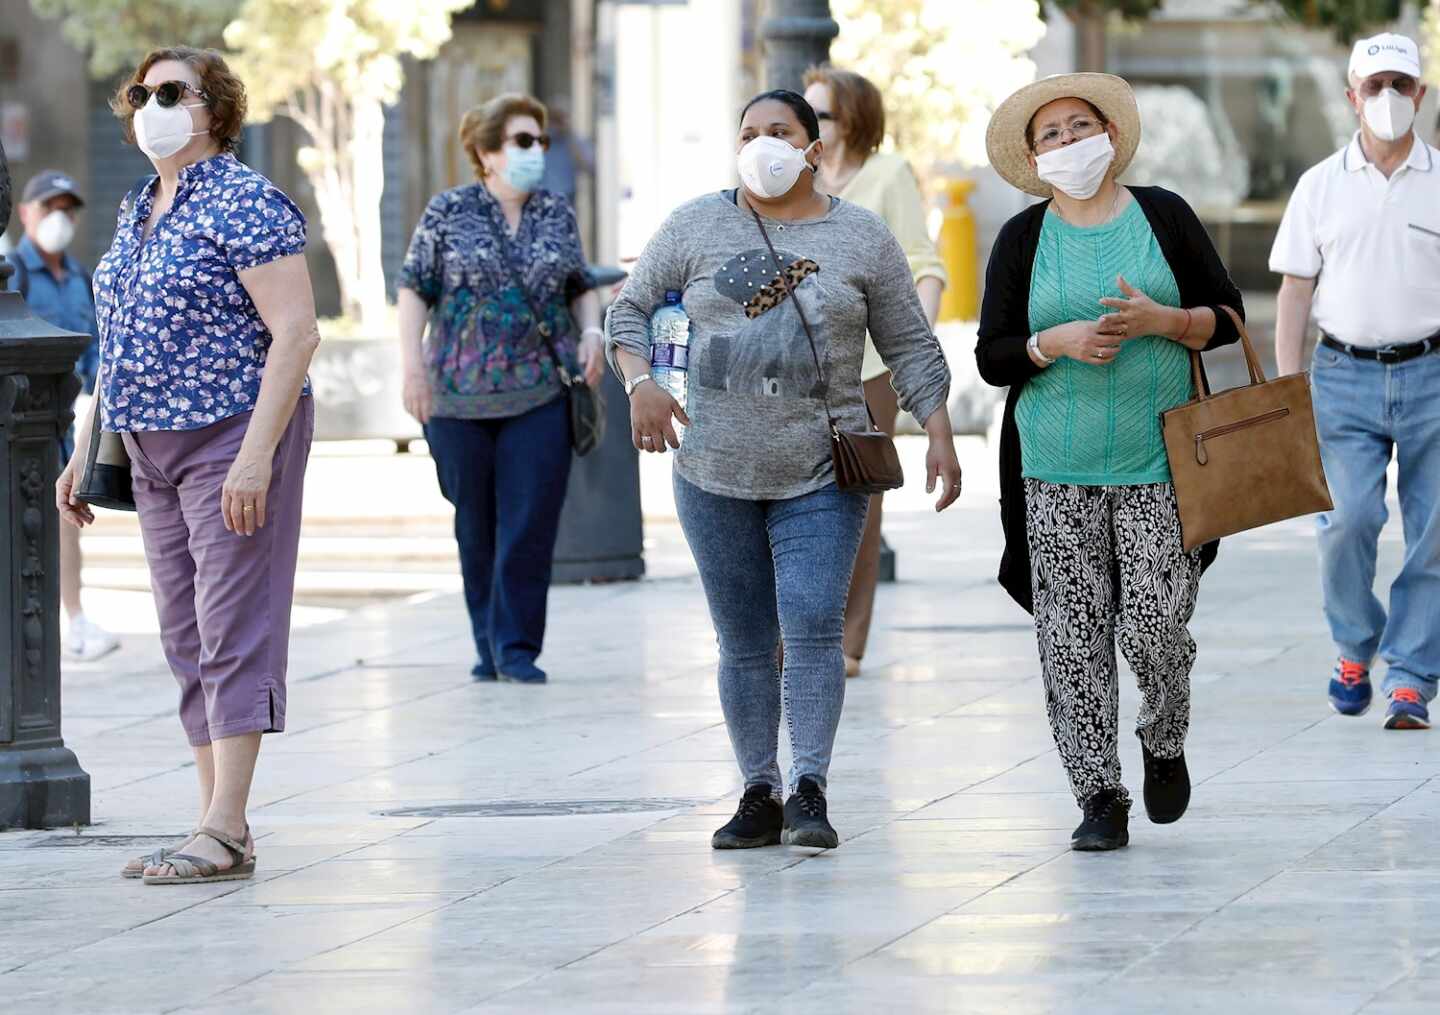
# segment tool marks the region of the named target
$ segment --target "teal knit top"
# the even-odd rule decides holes
[[[1124,340],[1116,357],[1106,365],[1090,365],[1064,357],[1032,378],[1023,389],[1014,412],[1021,443],[1023,476],[1053,483],[1098,486],[1120,486],[1169,482],[1170,478],[1158,414],[1193,397],[1188,352],[1180,343],[1155,335]],[[1098,302],[1103,297],[1121,297],[1117,275],[1158,303],[1179,306],[1178,286],[1140,205],[1133,200],[1114,220],[1091,228],[1068,225],[1052,210],[1045,214],[1032,275],[1028,316],[1032,333],[1077,320],[1093,320],[1110,311]]]

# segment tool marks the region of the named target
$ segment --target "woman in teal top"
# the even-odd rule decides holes
[[[1187,630],[1203,568],[1213,557],[1213,546],[1186,553],[1160,427],[1159,414],[1192,398],[1189,352],[1235,341],[1236,333],[1224,305],[1243,313],[1240,297],[1192,209],[1178,196],[1156,188],[1121,186],[1116,182],[1138,147],[1141,126],[1132,91],[1122,79],[1102,74],[1072,74],[1036,81],[1005,101],[993,117],[986,141],[996,171],[1022,190],[1052,199],[1018,214],[1000,233],[989,266],[976,355],[985,380],[1011,388],[1001,438],[1002,516],[1008,540],[1001,581],[1034,614],[1052,732],[1084,819],[1071,838],[1075,850],[1112,849],[1127,845],[1129,800],[1119,766],[1116,643],[1136,675],[1143,697],[1137,724],[1145,766],[1144,798],[1149,818],[1158,824],[1177,820],[1188,807],[1190,784],[1183,752],[1189,717],[1189,675],[1197,649]]]

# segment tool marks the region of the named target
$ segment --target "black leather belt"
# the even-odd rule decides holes
[[[1358,347],[1340,341],[1327,333],[1321,332],[1320,344],[1344,353],[1356,359],[1380,362],[1384,364],[1396,364],[1420,357],[1440,348],[1440,333],[1417,342],[1379,348]]]

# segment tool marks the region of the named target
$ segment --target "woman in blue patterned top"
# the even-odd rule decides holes
[[[122,202],[114,241],[93,275],[102,367],[94,403],[106,430],[121,432],[130,457],[134,492],[167,659],[180,686],[180,717],[194,754],[202,799],[198,829],[182,847],[132,861],[123,873],[151,884],[185,884],[251,878],[256,862],[245,810],[262,733],[284,730],[289,625],[298,548],[303,480],[315,421],[305,373],[319,339],[305,259],[306,223],[298,208],[270,182],[234,158],[246,110],[245,87],[216,52],[177,46],[150,53],[111,103],[125,135],[148,155],[157,172]],[[80,527],[94,520],[91,510],[73,496],[77,464],[86,461],[91,425],[79,428],[76,452],[57,483],[57,504],[64,518]]]
[[[582,252],[575,213],[565,196],[537,189],[546,161],[545,107],[530,96],[509,94],[465,114],[458,133],[479,181],[434,196],[416,227],[402,270],[398,291],[406,409],[423,424],[443,495],[453,504],[465,591],[478,660],[471,673],[477,681],[545,682],[547,676],[535,663],[542,649],[552,557],[571,461],[569,420],[555,356],[536,330],[536,314],[549,325],[567,369],[598,385],[604,364],[599,302]]]

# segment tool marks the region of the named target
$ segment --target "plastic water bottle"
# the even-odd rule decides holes
[[[665,293],[665,302],[654,311],[651,317],[651,376],[655,383],[673,397],[683,409],[687,409],[689,318],[682,305],[682,292],[671,290]],[[676,421],[674,425],[678,436],[683,440],[684,426]]]

